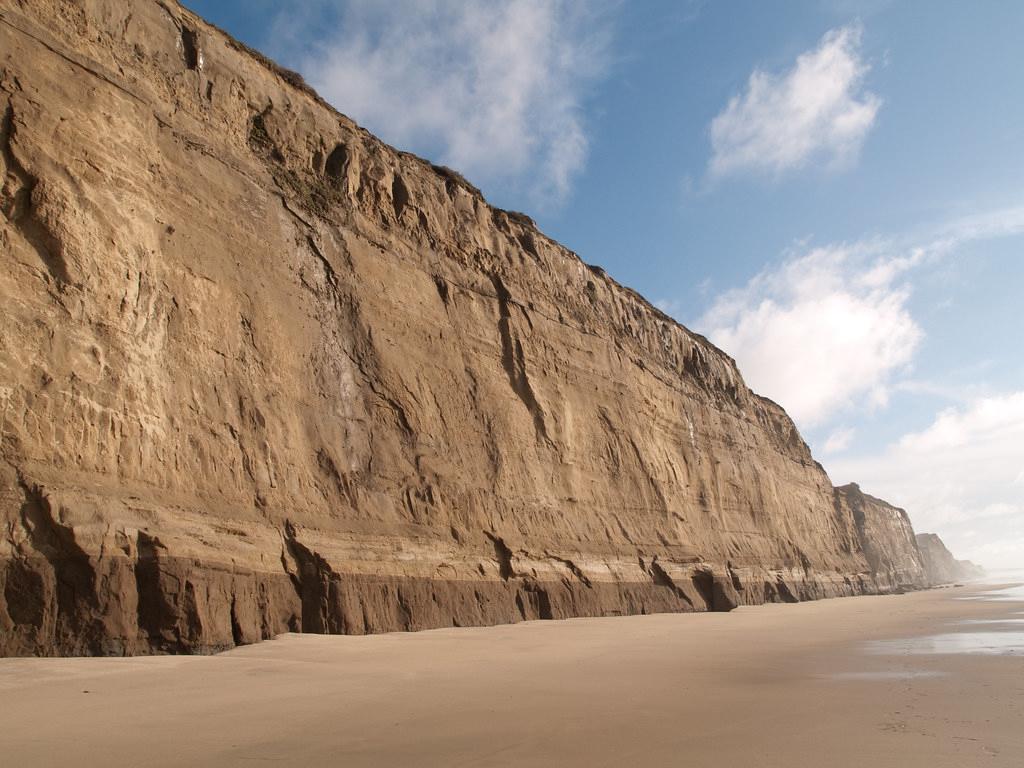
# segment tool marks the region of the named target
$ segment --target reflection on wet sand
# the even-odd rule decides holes
[[[1010,586],[1001,588],[968,596],[959,597],[956,599],[965,600],[998,601],[1005,601],[1024,602],[1024,584],[1017,584]]]
[[[1024,632],[962,632],[940,634],[931,636],[873,641],[867,643],[867,651],[872,654],[898,655],[905,654],[964,654],[1013,655],[1024,653]]]
[[[984,631],[972,631],[950,632],[925,636],[871,641],[865,644],[866,652],[876,655],[955,654],[1012,655],[1024,654],[1024,632],[1019,631],[1019,626],[1024,624],[1024,619],[1004,617],[981,619],[965,619],[957,621],[957,625],[989,628]],[[1014,584],[955,599],[990,602],[1024,602],[1024,584]],[[1012,611],[1009,616],[1024,616],[1024,612]]]
[[[957,621],[956,624],[961,625],[986,625],[997,626],[1002,625],[1009,626],[1024,625],[1024,619],[1018,619],[1009,618],[1005,619],[970,619]]]

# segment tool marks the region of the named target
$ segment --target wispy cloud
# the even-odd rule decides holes
[[[857,431],[852,428],[839,428],[832,432],[826,439],[822,450],[825,455],[830,455],[843,452],[849,447]]]
[[[349,0],[330,13],[312,14],[328,26],[311,32],[316,42],[301,61],[301,70],[329,102],[387,140],[454,167],[483,184],[497,183],[519,187],[540,202],[561,202],[570,191],[573,180],[584,166],[589,147],[582,104],[589,85],[604,72],[611,30],[612,4],[565,0],[515,0],[497,5],[483,0],[395,0],[389,3]]]
[[[867,135],[875,123],[882,100],[864,88],[864,77],[870,68],[860,54],[861,29],[858,24],[828,31],[816,48],[800,55],[790,70],[778,75],[754,69],[743,93],[732,98],[710,124],[712,151],[709,172],[713,178],[745,171],[779,173],[803,166],[813,159],[820,158],[833,167],[851,162],[858,154]]]

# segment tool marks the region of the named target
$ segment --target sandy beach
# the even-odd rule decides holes
[[[245,766],[262,763],[286,766],[929,766],[1019,766],[1024,763],[1024,604],[1012,590],[999,599],[971,599],[990,587],[967,586],[895,596],[854,598],[740,609],[730,613],[591,619],[355,637],[293,635],[212,657],[155,657],[124,659],[0,659],[0,742],[5,766]]]

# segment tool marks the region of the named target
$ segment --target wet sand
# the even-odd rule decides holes
[[[159,657],[128,659],[0,659],[0,764],[14,766],[556,766],[860,767],[1024,766],[1024,627],[1024,594],[1005,592],[1000,600],[972,599],[983,587],[960,587],[899,596],[854,598],[740,609],[730,614],[676,615],[578,620],[360,637],[288,636],[213,657]],[[971,634],[999,638],[948,640],[949,636]]]

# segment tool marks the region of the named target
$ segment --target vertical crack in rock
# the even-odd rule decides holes
[[[713,574],[707,570],[697,570],[692,573],[691,579],[694,586],[701,598],[704,602],[708,611],[715,611],[715,584]]]
[[[201,50],[199,46],[198,33],[194,30],[186,26],[182,26],[180,33],[181,50],[186,68],[190,70],[197,70],[202,69],[203,63]]]
[[[743,591],[744,587],[741,578],[734,569],[731,561],[727,561],[726,565],[727,571],[731,581],[733,589],[738,592]]]
[[[16,182],[12,191],[7,188],[6,180],[0,178],[0,209],[37,254],[50,276],[61,286],[70,282],[69,273],[63,252],[63,245],[61,241],[36,213],[36,198],[39,179],[30,172],[16,156],[13,146],[16,131],[13,106],[8,102],[0,124],[0,152],[7,172]]]
[[[499,306],[499,331],[502,347],[502,363],[514,392],[526,407],[532,418],[537,436],[548,444],[552,444],[547,431],[544,411],[537,398],[526,371],[524,351],[520,339],[514,335],[511,323],[511,307],[513,303],[510,293],[499,276],[492,273],[490,277],[495,290]]]
[[[500,577],[507,582],[514,574],[512,563],[512,550],[507,546],[502,538],[497,536],[489,531],[484,531],[485,535],[492,541],[494,548],[496,560],[498,564]]]
[[[204,627],[199,608],[195,585],[191,579],[191,568],[189,564],[177,562],[167,556],[167,549],[159,537],[140,530],[136,538],[137,556],[135,567],[135,577],[137,593],[137,618],[139,627],[147,634],[152,647],[166,652],[192,653],[202,649]]]
[[[307,242],[311,251],[317,258],[323,267],[327,281],[334,292],[336,297],[338,286],[338,279],[334,269],[330,262],[322,252],[312,235],[307,235]]]
[[[7,613],[14,624],[29,627],[36,631],[42,630],[47,611],[46,584],[42,575],[32,568],[24,558],[15,558],[8,564],[5,575],[4,592]]]
[[[532,233],[528,231],[524,231],[516,236],[516,238],[522,248],[525,251],[535,258],[539,258],[539,254],[536,245],[535,239]]]
[[[244,636],[241,625],[238,618],[237,607],[237,596],[233,592],[230,605],[230,618],[232,638],[235,645],[238,646],[244,644]]]
[[[324,168],[325,174],[331,179],[340,184],[343,180],[349,161],[348,149],[344,143],[338,143],[327,157]]]
[[[450,301],[450,290],[447,281],[442,277],[436,274],[433,278],[438,293],[446,309],[448,308]]]
[[[396,220],[400,220],[404,208],[408,205],[410,198],[410,194],[406,185],[399,174],[395,174],[392,183],[392,201]]]
[[[334,460],[324,447],[317,450],[317,465],[323,474],[327,476],[333,483],[336,489],[353,509],[359,510],[358,496],[353,483],[348,474],[339,470]]]
[[[39,587],[39,593],[26,594],[24,589],[17,589],[6,598],[21,596],[26,598],[13,612],[21,615],[37,626],[42,626],[47,609],[54,615],[56,636],[65,647],[88,653],[99,653],[102,649],[103,632],[98,620],[97,578],[92,562],[76,540],[73,528],[62,524],[49,499],[38,485],[30,484],[19,472],[18,479],[24,498],[21,510],[21,522],[34,552],[45,558],[53,573],[53,592],[50,596],[42,574],[30,575],[28,564],[22,561],[19,587]]]
[[[529,582],[524,584],[524,588],[531,597],[536,608],[536,612],[539,619],[544,620],[550,620],[554,619],[554,615],[549,594],[546,589],[534,583]]]
[[[307,547],[298,540],[295,526],[289,521],[285,523],[284,536],[288,551],[297,564],[298,572],[292,576],[302,605],[302,633],[344,634],[345,624],[340,609],[341,602],[340,577],[320,555]]]
[[[164,547],[157,537],[151,536],[145,532],[139,531],[136,538],[137,557],[134,569],[137,597],[137,616],[138,626],[149,635],[151,643],[157,643],[167,622],[169,607],[166,603],[160,581],[160,566],[157,552]]]

